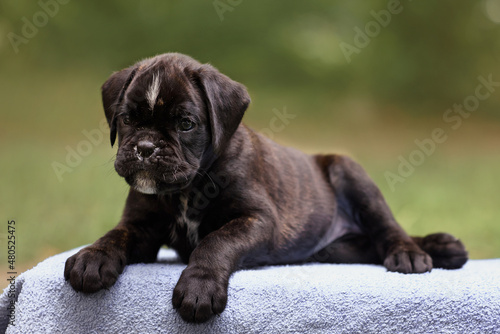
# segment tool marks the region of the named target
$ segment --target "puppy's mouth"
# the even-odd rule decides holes
[[[129,144],[119,148],[115,164],[115,168],[118,174],[123,177],[130,186],[137,191],[146,194],[160,194],[177,192],[182,190],[189,186],[194,177],[197,173],[198,167],[185,161],[172,151],[149,140],[142,140],[137,144],[133,146]]]
[[[185,189],[189,185],[191,180],[186,176],[179,177],[172,181],[167,182],[162,180],[159,180],[153,176],[150,172],[145,170],[142,170],[129,176],[125,177],[126,182],[137,191],[142,193],[151,195],[156,194],[174,193]]]
[[[133,159],[126,161],[117,158],[115,164],[115,168],[119,175],[125,178],[126,182],[133,188],[139,192],[146,194],[161,194],[178,192],[188,187],[192,180],[196,174],[197,169],[181,163],[168,163],[164,164],[158,163],[151,163],[151,161],[143,162]]]

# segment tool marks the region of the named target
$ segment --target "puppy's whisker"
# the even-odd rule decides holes
[[[211,182],[214,187],[216,187],[216,185],[214,181],[210,175],[204,170],[203,171],[203,172],[208,178]]]
[[[113,175],[114,173],[114,168],[108,168],[107,172],[106,170],[106,175],[109,176]]]
[[[202,178],[202,181],[205,177],[205,176],[209,179],[213,186],[216,187],[216,185],[214,181],[211,176],[210,176],[206,170],[199,169],[201,170],[197,170],[196,173],[198,175]]]
[[[114,155],[105,162],[97,166],[100,167],[109,166],[110,163],[114,163],[114,162],[116,159],[116,155]]]

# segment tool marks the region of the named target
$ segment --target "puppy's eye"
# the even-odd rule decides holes
[[[123,124],[128,125],[131,123],[130,118],[129,116],[123,116],[122,119]]]
[[[188,131],[194,128],[195,123],[191,121],[188,119],[182,119],[179,124],[179,129],[182,131]]]

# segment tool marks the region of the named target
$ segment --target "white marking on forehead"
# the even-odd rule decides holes
[[[153,76],[153,79],[146,93],[146,98],[148,103],[151,110],[153,110],[154,107],[156,103],[157,98],[159,94],[160,88],[160,80],[159,73],[155,73]]]

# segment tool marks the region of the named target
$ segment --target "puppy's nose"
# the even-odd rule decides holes
[[[142,140],[138,142],[137,147],[137,151],[139,155],[143,158],[147,158],[151,156],[153,153],[156,147],[151,141],[146,140]]]

